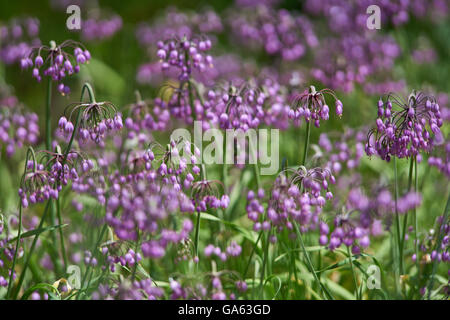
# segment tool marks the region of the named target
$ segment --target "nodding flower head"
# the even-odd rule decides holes
[[[64,155],[58,145],[55,152],[41,151],[42,156],[40,160],[27,160],[26,170],[23,176],[19,190],[19,195],[22,200],[22,206],[27,207],[29,203],[33,204],[37,202],[44,202],[50,198],[57,199],[62,187],[68,184],[69,180],[74,181],[78,180],[78,174],[79,170],[87,171],[92,168],[85,165],[91,161],[83,158],[79,152],[71,151]]]
[[[181,39],[175,38],[165,42],[159,41],[157,55],[161,61],[163,70],[168,70],[171,66],[180,70],[181,72],[177,78],[181,81],[188,81],[194,68],[202,72],[204,71],[206,67],[212,67],[212,57],[204,53],[211,48],[211,41],[204,37],[195,37],[189,40],[186,36]]]
[[[335,178],[328,169],[316,168],[308,170],[301,165],[298,169],[287,169],[281,172],[277,178],[273,187],[267,213],[268,221],[280,230],[286,228],[293,231],[292,220],[298,222],[302,232],[317,228],[321,211],[327,200],[331,200],[333,195],[328,188],[328,182],[335,183]]]
[[[137,90],[136,93],[136,102],[127,106],[129,109],[128,116],[125,120],[124,124],[128,131],[128,138],[132,139],[145,129],[149,131],[155,131],[159,130],[162,131],[166,129],[170,118],[170,114],[167,108],[167,103],[159,98],[153,100],[143,100]]]
[[[231,84],[226,88],[222,94],[213,94],[217,97],[216,112],[219,117],[219,124],[222,129],[241,129],[246,132],[249,128],[257,128],[263,120],[265,114],[263,108],[264,103],[266,100],[267,96],[260,88],[248,83],[244,83],[237,87],[236,87]],[[210,95],[213,96],[212,92]]]
[[[292,100],[293,105],[289,113],[289,118],[299,121],[302,117],[308,122],[313,120],[316,127],[320,127],[320,120],[329,120],[329,107],[326,102],[325,98],[325,94],[331,95],[335,102],[335,111],[337,116],[341,117],[343,112],[343,105],[332,90],[327,88],[317,91],[314,86],[309,86],[311,87],[303,92],[303,93],[295,95]]]
[[[355,211],[349,211],[336,216],[334,220],[334,230],[331,232],[328,244],[329,249],[332,251],[339,247],[343,244],[349,247],[351,247],[354,254],[358,254],[361,252],[361,248],[367,248],[370,243],[370,228],[365,226],[356,218],[351,217],[351,214]],[[323,245],[327,244],[327,241],[323,241],[327,238],[328,229],[325,227],[320,230],[321,235],[320,244]]]
[[[33,161],[28,161],[27,166],[27,170],[22,179],[20,189],[19,187],[18,193],[21,199],[22,206],[25,208],[28,207],[29,203],[33,204],[37,202],[43,202],[47,200],[52,196],[53,198],[57,198],[58,194],[58,190],[56,189],[54,184],[54,180],[49,172],[45,168],[43,164],[39,164]]]
[[[184,185],[186,188],[190,186],[194,180],[193,175],[189,172],[188,174],[188,164],[193,164],[192,171],[196,176],[200,173],[200,169],[197,165],[200,154],[200,150],[192,143],[181,138],[177,141],[172,140],[165,148],[157,142],[152,142],[149,147],[149,152],[151,152],[151,158],[155,159],[154,162],[159,164],[157,171],[157,175],[166,183],[173,179],[176,183],[176,188],[181,188],[179,184],[182,173],[187,173],[185,178]],[[155,167],[158,166],[156,163]]]
[[[389,94],[385,102],[380,99],[378,103],[378,117],[376,121],[376,127],[369,131],[366,147],[366,153],[370,156],[376,153],[384,160],[390,161],[391,156],[395,156],[399,158],[405,158],[418,156],[421,150],[428,152],[432,150],[434,143],[434,136],[441,136],[440,128],[443,123],[438,104],[433,96],[429,96],[421,92],[417,93],[413,91],[409,96],[407,100],[393,94]]]
[[[81,43],[71,40],[67,40],[58,45],[53,41],[50,42],[50,46],[42,46],[32,49],[27,57],[22,58],[21,63],[22,70],[33,67],[32,74],[37,81],[40,82],[42,78],[40,69],[43,69],[43,75],[53,78],[51,79],[58,83],[58,90],[62,95],[70,93],[70,88],[62,82],[65,77],[79,72],[81,64],[87,63],[91,58],[90,52]],[[73,53],[68,51],[73,49]]]
[[[217,180],[199,180],[201,181],[194,182],[192,188],[192,193],[191,197],[197,211],[206,211],[208,207],[211,208],[227,208],[230,201],[228,195],[219,196],[219,186],[223,187],[223,183]]]
[[[65,116],[61,117],[58,123],[59,128],[68,136],[70,137],[75,129],[78,113],[80,113],[80,117],[78,127],[78,140],[82,143],[91,140],[98,144],[102,142],[107,133],[122,129],[123,125],[122,117],[120,113],[118,113],[116,107],[110,102],[93,102],[91,103],[77,103],[69,105],[65,110],[65,114],[68,114],[68,117]]]

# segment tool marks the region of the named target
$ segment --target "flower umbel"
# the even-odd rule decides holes
[[[406,158],[419,155],[421,150],[429,152],[433,149],[434,141],[433,136],[441,135],[440,127],[443,123],[437,102],[433,96],[426,95],[422,92],[417,93],[413,91],[406,100],[391,93],[387,96],[387,100],[384,102],[380,99],[378,103],[378,117],[376,121],[377,127],[369,131],[366,147],[366,152],[369,156],[378,153],[382,160],[390,161],[391,157]]]

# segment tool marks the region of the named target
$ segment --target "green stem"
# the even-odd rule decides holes
[[[355,292],[356,292],[355,296],[357,300],[360,300],[358,289],[358,284],[355,271],[354,268],[352,258],[353,260],[353,256],[350,250],[350,247],[347,247],[348,257],[350,261],[350,265],[352,274],[355,287]]]
[[[420,277],[420,266],[418,258],[419,257],[418,238],[418,227],[417,210],[415,207],[413,211],[414,227],[414,235],[415,233],[414,241],[414,245],[416,257],[416,263],[417,273]],[[415,186],[415,191],[418,192],[418,177],[417,172],[418,170],[417,165],[418,165],[416,157],[414,159],[414,166]]]
[[[135,245],[135,256],[139,249],[140,239],[140,235],[139,228],[137,228],[137,239]],[[136,258],[135,257],[135,262],[133,267],[132,276],[132,281],[134,281],[136,274],[138,262]]]
[[[227,188],[227,176],[228,170],[226,160],[227,162],[226,156],[227,158],[227,146],[224,138],[223,143],[223,152],[222,154],[223,158],[222,175],[222,179],[224,191],[226,193],[228,189]]]
[[[263,288],[264,290],[264,285],[265,271],[268,257],[269,245],[270,233],[270,229],[265,240],[264,238],[263,240],[263,244],[264,252],[262,267],[260,278],[260,297],[264,298],[264,293]]]
[[[11,288],[13,280],[13,276],[17,258],[17,253],[19,249],[21,235],[22,227],[22,205],[20,200],[19,209],[19,226],[18,233],[14,255],[12,265],[10,272],[11,272],[9,279],[7,292],[6,297],[9,297],[9,295]]]
[[[196,119],[196,115],[195,111],[194,100],[192,90],[192,86],[190,81],[187,82],[188,86],[188,89],[189,101],[191,108],[192,115],[194,122]]]
[[[48,76],[47,83],[46,109],[45,117],[46,125],[46,133],[45,138],[46,150],[53,151],[51,144],[52,141],[51,116],[52,88],[52,78]],[[52,260],[57,274],[61,274],[60,265],[57,255],[51,254]],[[51,202],[50,207],[50,225],[55,225],[55,209],[54,204],[55,203]],[[56,233],[53,229],[50,233],[53,243],[56,243]]]
[[[195,232],[194,245],[196,257],[198,257],[198,250],[199,238],[200,220],[200,214],[201,214],[199,210],[197,210],[197,215]],[[208,180],[207,179],[207,175],[206,168],[204,164],[202,164],[201,167],[201,177],[202,181]]]
[[[66,165],[67,158],[70,151],[77,131],[81,118],[82,111],[80,107],[77,113],[77,117],[71,137],[64,153],[64,156],[62,162],[62,166]],[[68,263],[67,255],[66,253],[63,232],[61,227],[59,230],[60,243],[62,254],[64,265],[64,270],[66,270]],[[96,101],[94,95],[91,85],[87,83],[85,83],[82,88],[81,96],[80,101],[82,101],[86,89],[88,91],[89,96],[91,103]],[[60,201],[59,196],[56,202],[56,209],[58,220],[59,225],[62,225],[62,220],[60,206]],[[53,203],[50,211],[53,213]]]
[[[14,301],[17,297],[23,282],[29,264],[39,236],[39,232],[34,236],[33,240],[29,253],[27,254],[27,258],[20,276],[18,282],[18,284],[12,296],[12,298]],[[46,205],[45,209],[38,226],[38,230],[42,228],[48,212],[50,207],[50,204],[51,200],[49,200]]]
[[[307,121],[306,134],[306,139],[304,147],[303,157],[302,161],[302,165],[305,166],[306,162],[309,145],[310,135],[311,128],[310,125],[310,121]]]
[[[398,186],[398,181],[397,164],[397,160],[395,156],[394,158],[394,183],[395,191],[394,189],[395,209],[396,229],[397,239],[399,266],[399,273],[403,275],[403,266],[402,251],[401,249],[402,245],[400,227],[400,219],[398,211],[398,193],[399,195]],[[395,283],[397,288],[398,280],[398,279],[396,279]]]
[[[46,108],[46,148],[48,151],[52,151],[51,148],[51,106],[52,86],[52,78],[48,77],[47,87]]]
[[[107,229],[107,224],[105,223],[102,228],[98,238],[97,239],[95,246],[92,251],[91,256],[84,275],[83,276],[79,293],[77,294],[77,299],[79,298],[79,294],[82,290],[87,289],[89,286],[90,282],[89,280],[85,287],[85,283],[91,267],[91,263],[97,248],[98,248],[102,240]]]
[[[405,240],[406,231],[407,227],[408,216],[407,212],[404,217],[401,241],[400,250],[400,258],[402,262],[402,266],[401,270],[403,275],[404,270],[403,269],[403,256]],[[408,193],[411,189],[412,185],[413,169],[414,165],[415,157],[411,157],[410,160],[409,172],[408,179]]]
[[[13,280],[13,276],[17,258],[17,254],[19,250],[20,243],[22,230],[22,203],[20,199],[19,202],[19,225],[18,232],[14,254],[11,270],[11,273],[9,279],[7,292],[6,297],[9,297],[9,295],[11,288]],[[30,156],[31,156],[33,162],[33,166],[32,171],[34,172],[36,169],[36,158],[34,150],[32,147],[28,147],[24,168],[23,174],[21,180],[21,184],[23,183],[27,171],[27,167]]]
[[[64,239],[62,228],[59,228],[59,232],[61,249],[63,258],[64,266],[64,270],[67,270],[68,264],[67,254],[66,253]],[[62,220],[60,206],[60,201],[59,196],[56,201],[56,206],[58,221],[58,223],[61,227],[62,223]]]
[[[198,256],[198,248],[199,238],[200,220],[200,210],[197,210],[196,226],[195,231],[195,236],[194,241],[195,241],[194,245],[195,249],[195,254],[197,258]]]
[[[243,278],[245,281],[245,278],[248,272],[252,259],[253,256],[255,251],[256,251],[257,246],[263,234],[263,231],[261,230],[256,241],[254,246],[253,247],[248,260],[245,270],[243,274]]]
[[[328,290],[322,283],[318,277],[310,257],[306,249],[299,229],[296,221],[294,221],[294,225],[296,233],[300,241],[301,246],[306,259],[309,270],[313,275],[314,278],[317,282],[321,288],[323,292],[325,297],[329,299],[333,299],[332,295],[331,294]]]

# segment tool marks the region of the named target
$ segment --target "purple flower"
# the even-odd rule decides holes
[[[32,73],[33,77],[39,82],[42,80],[41,69],[43,69],[42,75],[50,77],[54,81],[58,83],[58,91],[63,95],[70,93],[70,88],[62,83],[63,79],[68,76],[79,72],[80,64],[84,64],[88,62],[90,58],[90,53],[86,50],[82,44],[71,40],[67,40],[59,45],[52,41],[49,46],[41,46],[32,50],[28,55],[22,57],[21,66],[24,69],[34,66]],[[68,52],[69,49],[73,49],[73,54]],[[74,68],[71,63],[76,63]]]
[[[433,136],[440,136],[440,128],[443,123],[440,113],[439,106],[433,96],[428,96],[421,92],[417,93],[413,92],[406,101],[392,94],[388,95],[386,102],[378,107],[378,114],[382,116],[376,120],[377,127],[371,130],[369,133],[366,145],[366,153],[370,156],[376,152],[383,160],[389,161],[393,155],[401,158],[418,156],[421,150],[429,152],[433,149],[434,144],[434,140]]]

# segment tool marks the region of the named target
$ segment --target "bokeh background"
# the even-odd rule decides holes
[[[318,88],[329,87],[335,90],[344,105],[343,119],[332,117],[321,125],[321,129],[312,131],[311,142],[317,144],[321,131],[338,138],[352,133],[348,128],[359,129],[373,126],[376,118],[376,105],[379,97],[391,91],[407,97],[412,89],[428,91],[438,98],[444,119],[449,119],[450,65],[450,2],[445,0],[421,1],[354,1],[314,0],[307,1],[283,0],[277,1],[165,1],[159,0],[65,1],[61,0],[39,1],[18,1],[0,1],[0,27],[14,24],[15,19],[34,18],[38,20],[39,32],[33,37],[46,45],[51,39],[59,43],[69,38],[83,42],[91,53],[92,59],[87,67],[82,67],[80,74],[68,80],[73,94],[63,97],[54,90],[52,106],[55,115],[59,115],[70,102],[76,101],[83,81],[92,82],[98,100],[109,100],[125,112],[125,106],[133,102],[135,90],[139,90],[143,97],[152,98],[158,96],[164,79],[157,67],[156,40],[163,35],[161,31],[174,28],[178,19],[194,32],[205,18],[204,12],[213,12],[220,26],[208,33],[214,41],[211,53],[214,57],[231,56],[216,65],[224,72],[229,66],[234,76],[244,79],[254,77],[274,77],[292,90],[302,90],[312,84]],[[301,40],[305,53],[295,59],[287,59],[278,52],[269,52],[264,37],[255,41],[248,40],[237,31],[243,19],[262,29],[257,13],[262,10],[274,14],[282,13],[290,17],[301,17],[306,21],[290,27]],[[423,202],[418,210],[419,224],[424,230],[432,228],[438,215],[443,213],[449,190],[448,176],[428,164],[425,155],[418,172]],[[45,83],[38,83],[30,77],[30,72],[21,70],[19,60],[7,61],[0,59],[0,84],[8,86],[10,91],[31,110],[40,116],[44,115]],[[11,158],[2,157],[0,164],[0,211],[14,212],[17,201],[18,177],[24,154],[19,152]],[[358,181],[369,193],[374,182],[392,189],[393,167],[385,162],[364,155],[357,171]],[[71,31],[66,28],[66,20],[69,15],[65,11],[69,4],[79,4],[83,21],[90,19],[112,21],[112,25],[105,27],[110,34],[103,34],[89,40],[89,32],[83,33],[85,25],[79,30]],[[291,128],[281,134],[280,157],[289,164],[298,163],[300,154],[299,139],[304,134],[302,128]],[[368,4],[379,4],[382,9],[382,29],[369,31],[365,28],[364,11]],[[389,236],[375,243],[371,249],[380,260],[389,256]],[[399,160],[400,180],[405,184],[408,172],[408,160]],[[310,28],[317,44],[308,44],[304,38]],[[445,146],[438,146],[434,155],[446,159]],[[448,139],[449,129],[446,123],[442,129],[444,138]],[[167,139],[168,133],[155,133],[156,139]],[[241,211],[245,211],[245,199],[237,204]],[[30,44],[33,39],[24,35],[20,40]],[[211,177],[220,177],[220,171],[212,170]],[[255,182],[250,180],[247,189],[254,188]],[[4,50],[4,42],[0,37],[0,49]],[[52,125],[56,126],[58,117],[54,116]],[[45,117],[40,117],[41,129]]]

